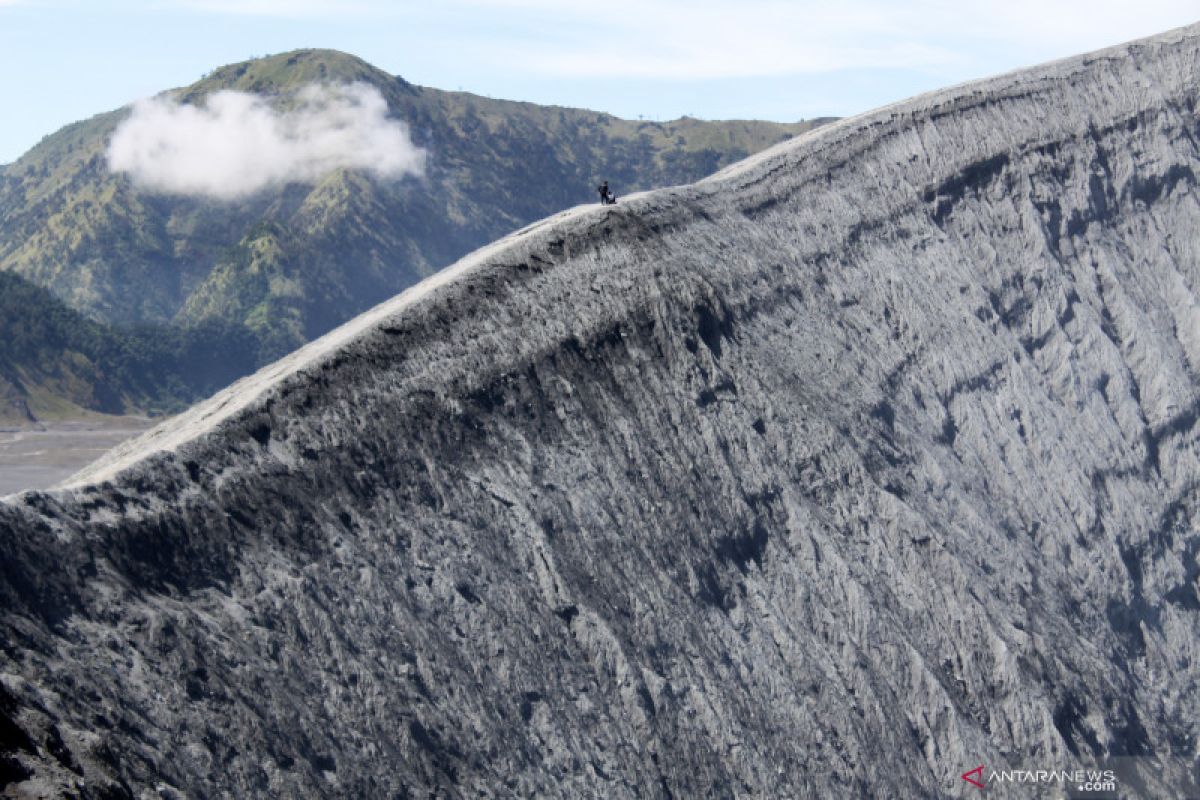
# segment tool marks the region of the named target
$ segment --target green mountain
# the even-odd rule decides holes
[[[194,105],[221,88],[260,93],[284,108],[309,84],[363,82],[380,90],[390,115],[407,123],[414,142],[428,152],[427,170],[421,180],[378,180],[365,173],[339,168],[312,185],[292,183],[232,202],[151,192],[109,169],[105,153],[112,133],[130,112],[126,108],[71,125],[46,138],[0,174],[0,268],[45,289],[88,318],[111,326],[152,325],[185,331],[200,325],[232,333],[222,352],[237,350],[240,361],[257,365],[298,346],[492,240],[565,207],[593,200],[596,183],[606,178],[619,193],[692,181],[826,120],[786,124],[750,121],[710,122],[686,118],[664,123],[631,121],[581,109],[540,106],[414,86],[349,55],[327,50],[304,50],[226,66],[172,95]]]
[[[255,343],[248,330],[221,322],[208,322],[186,328],[149,324],[120,329],[88,319],[49,292],[12,273],[0,273],[0,425],[41,419],[77,416],[84,410],[113,414],[136,412],[157,413],[177,411],[196,398],[211,393],[254,367]]]

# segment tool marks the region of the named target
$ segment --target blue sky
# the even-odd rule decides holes
[[[328,47],[350,52],[414,83],[519,100],[593,108],[631,118],[759,118],[781,120],[856,113],[930,89],[1135,38],[1200,20],[1200,3],[1176,0],[1018,0],[974,2],[967,0],[844,0],[840,3],[768,0],[589,0],[580,3],[543,0],[451,0],[415,2],[372,0],[0,0],[0,163],[9,163],[47,134],[68,123],[195,80],[214,67],[250,57],[305,47]]]

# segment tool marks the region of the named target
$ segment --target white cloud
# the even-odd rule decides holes
[[[848,0],[839,4],[823,0],[586,0],[444,0],[435,4],[410,0],[157,0],[166,6],[213,14],[299,19],[370,20],[400,26],[399,39],[407,28],[438,40],[439,47],[458,61],[485,62],[480,68],[541,77],[685,79],[737,78],[825,73],[847,69],[941,69],[951,65],[972,74],[971,65],[981,63],[980,50],[1013,54],[1012,66],[1081,52],[1193,22],[1200,15],[1195,0],[933,0]]]
[[[140,186],[163,193],[203,195],[226,200],[249,195],[261,189],[291,181],[314,182],[338,167],[360,169],[388,179],[423,172],[425,152],[412,143],[404,123],[387,117],[387,103],[377,89],[362,83],[345,86],[310,85],[297,93],[293,107],[278,111],[260,96],[234,91],[220,91],[209,96],[205,105],[188,105],[164,96],[136,102],[130,117],[115,130],[107,152],[111,171],[128,173]]]
[[[557,0],[453,0],[488,14],[508,13],[512,27],[555,32],[538,41],[538,45],[498,43],[488,51],[489,59],[533,73],[585,77],[626,77],[692,79],[822,73],[841,69],[931,68],[972,63],[980,46],[1020,54],[1017,63],[1081,52],[1192,22],[1199,15],[1193,0],[978,0],[969,3],[961,0],[866,0],[837,4],[821,0],[742,0],[735,5],[719,0],[607,0],[585,3],[562,3]]]

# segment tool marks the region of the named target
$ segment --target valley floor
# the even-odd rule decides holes
[[[37,428],[0,427],[0,497],[26,490],[47,488],[71,475],[122,441],[140,433],[161,420],[142,417],[122,416],[118,417],[95,417],[85,420],[70,420],[38,423]]]

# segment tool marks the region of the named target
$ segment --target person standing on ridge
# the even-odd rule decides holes
[[[601,205],[616,204],[616,197],[609,189],[607,179],[598,187],[600,197]]]

